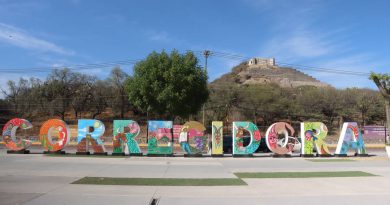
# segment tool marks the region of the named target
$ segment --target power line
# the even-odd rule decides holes
[[[142,60],[143,59],[137,59],[135,60],[122,60],[105,62],[85,64],[80,64],[57,66],[41,67],[9,68],[0,68],[0,73],[25,73],[26,71],[31,72],[49,72],[55,69],[60,69],[67,68],[71,70],[86,70],[91,69],[113,67],[123,65],[133,65]],[[278,64],[284,66],[294,67],[298,70],[305,70],[330,73],[346,75],[363,76],[367,76],[371,73],[335,68],[329,68],[314,66],[298,64],[290,63],[288,62],[278,61]],[[222,58],[240,62],[248,61],[251,57],[235,54],[217,51],[209,51],[208,56],[213,57]],[[204,55],[204,51],[186,50],[197,54]]]
[[[19,68],[0,68],[0,73],[23,73],[27,71],[30,72],[49,72],[56,69],[61,69],[66,68],[70,70],[86,70],[91,69],[102,68],[113,67],[123,65],[131,65],[135,64],[140,61],[142,61],[139,59],[137,60],[125,60],[106,62],[97,63],[83,64],[66,65],[60,66],[43,67]]]
[[[299,70],[306,70],[322,72],[340,74],[346,75],[365,76],[369,76],[370,74],[371,73],[355,71],[341,69],[333,68],[327,68],[321,67],[296,64],[286,62],[278,61],[278,64],[281,65],[294,67]],[[215,51],[211,51],[211,57],[215,57],[228,59],[236,61],[240,61],[242,62],[247,61],[252,58],[250,57],[228,53]],[[198,53],[201,51],[194,51],[194,53]]]

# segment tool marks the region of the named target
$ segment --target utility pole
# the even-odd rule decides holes
[[[389,142],[386,140],[389,140],[387,136],[387,127],[386,129],[387,121],[384,125],[385,141],[385,145]],[[390,128],[389,127],[389,129],[390,129]]]
[[[205,71],[207,75],[207,68],[208,58],[211,54],[211,53],[209,50],[205,50],[203,53],[203,54],[205,58]]]
[[[210,56],[211,52],[209,50],[205,50],[203,53],[203,54],[205,58],[205,66],[204,70],[207,76],[207,69],[208,57]],[[205,125],[205,104],[203,104],[203,115],[202,113],[203,117],[203,125]]]

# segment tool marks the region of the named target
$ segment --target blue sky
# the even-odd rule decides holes
[[[181,52],[188,50],[202,51],[206,49],[249,57],[256,56],[268,58],[272,57],[276,58],[276,63],[295,64],[307,66],[364,72],[390,72],[390,54],[390,1],[326,0],[322,1],[312,0],[233,0],[229,1],[215,0],[151,0],[135,1],[71,0],[67,1],[31,0],[0,0],[0,86],[4,87],[7,80],[33,76],[43,78],[50,72],[33,72],[32,68],[47,69],[52,66],[57,66],[141,59],[146,57],[150,52],[177,49]],[[353,87],[363,87],[376,88],[365,76],[343,75],[330,72],[306,71],[305,72],[338,88]],[[232,66],[238,64],[240,60],[211,56],[209,60],[209,75],[212,80],[231,70]],[[93,73],[102,78],[106,78],[111,68],[96,68],[84,72]],[[133,65],[121,65],[124,70],[131,73]]]

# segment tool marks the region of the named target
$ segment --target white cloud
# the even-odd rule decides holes
[[[2,23],[0,23],[0,42],[1,42],[13,45],[18,47],[36,51],[55,53],[65,55],[73,55],[74,53],[73,51],[63,48],[59,46],[54,43],[35,37],[27,32],[19,28],[9,25]]]
[[[384,61],[374,60],[378,58],[368,53],[362,53],[358,54],[353,54],[341,55],[337,57],[333,56],[329,58],[316,60],[311,60],[291,65],[293,67],[325,83],[331,84],[333,86],[337,88],[344,88],[353,87],[368,88],[376,90],[377,88],[373,82],[369,78],[369,74],[371,71],[378,72],[383,72],[382,68],[389,67],[390,65]]]
[[[166,31],[150,31],[148,32],[147,33],[148,39],[152,41],[155,41],[164,43],[168,43],[172,41],[172,39],[171,39]]]
[[[286,41],[285,44],[292,52],[299,56],[306,57],[314,57],[324,55],[330,52],[331,50],[328,44],[327,44],[319,39],[311,38],[307,36],[301,35],[303,36],[294,36]]]
[[[341,34],[342,29],[334,30],[328,30],[316,27],[318,24],[318,12],[322,7],[322,3],[317,1],[307,2],[301,6],[297,6],[296,2],[274,1],[264,0],[260,1],[248,0],[243,0],[246,2],[255,7],[271,8],[261,13],[261,15],[268,19],[271,26],[266,29],[270,38],[260,42],[262,45],[258,53],[265,57],[274,57],[278,60],[289,61],[293,61],[300,59],[319,58],[330,54],[336,50],[339,50],[340,48],[336,41],[342,38]]]
[[[378,62],[373,60],[373,56],[372,56],[368,54],[356,54],[354,55],[346,56],[330,59],[332,60],[324,60],[317,62],[319,63],[324,67],[343,70],[348,70],[362,72],[368,72],[375,66],[377,66]]]
[[[352,48],[346,38],[344,33],[347,29],[346,28],[336,29],[329,31],[323,31],[314,29],[313,26],[302,24],[292,27],[287,27],[283,29],[279,28],[273,31],[273,37],[263,43],[259,53],[263,56],[270,57],[274,57],[280,60],[287,61],[291,61],[311,59],[322,58],[331,55],[345,53]]]
[[[376,89],[375,83],[368,79],[370,71],[381,72],[380,68],[387,67],[388,65],[387,63],[376,60],[375,56],[369,54],[359,53],[361,54],[348,55],[330,59],[328,60],[321,60],[314,63],[319,67],[346,71],[350,71],[361,75],[345,75],[337,73],[327,72],[317,72],[313,74],[318,78],[326,82],[330,82],[333,85],[339,88],[354,87],[366,87]],[[362,75],[366,73],[368,75]]]

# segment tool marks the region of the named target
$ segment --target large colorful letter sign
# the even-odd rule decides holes
[[[343,125],[337,147],[335,153],[335,155],[340,156],[347,156],[347,152],[351,149],[355,150],[356,154],[361,155],[367,155],[366,153],[365,144],[363,138],[363,137],[357,123],[355,122],[345,122]]]
[[[199,122],[195,121],[189,121],[184,124],[179,135],[179,142],[183,151],[184,151],[188,154],[201,154],[206,152],[207,154],[207,138],[204,134],[205,128],[203,124]]]
[[[257,127],[254,123],[250,122],[233,122],[233,155],[250,155],[254,153],[258,148],[260,144],[261,136],[259,131]],[[250,142],[248,146],[244,147],[244,137],[250,137]],[[244,130],[248,131],[250,135],[251,136],[244,136]]]
[[[23,129],[28,129],[32,128],[32,124],[28,121],[24,119],[14,118],[9,121],[4,125],[2,134],[6,147],[10,150],[15,151],[19,151],[27,149],[31,145],[31,141],[15,137],[16,131],[19,127]]]
[[[302,149],[302,153],[301,151],[302,156],[309,156],[313,155],[313,148],[315,148],[319,156],[329,156],[330,154],[326,142],[324,141],[327,136],[328,130],[325,124],[321,122],[305,122],[301,123],[301,135]]]
[[[172,128],[173,124],[172,121],[148,121],[148,155],[172,155],[173,153],[172,132]]]
[[[47,151],[54,151],[52,152],[60,151],[69,143],[70,139],[70,130],[66,123],[64,121],[57,119],[52,119],[47,121],[41,126],[40,131],[40,140],[42,145],[45,149]],[[58,138],[57,142],[53,142],[52,131],[54,131],[58,132]]]
[[[140,155],[142,154],[139,146],[138,143],[135,138],[139,135],[140,131],[140,127],[139,127],[138,123],[132,120],[114,120],[113,125],[113,154],[119,154],[123,153]],[[128,129],[126,133],[125,128]]]
[[[269,149],[274,153],[278,155],[282,155],[291,154],[294,147],[294,144],[289,143],[289,137],[293,135],[295,131],[291,125],[287,123],[283,122],[278,122],[273,124],[267,129],[266,136],[266,142]],[[283,145],[279,145],[278,142],[278,138],[279,134],[283,134],[285,139]]]
[[[223,122],[221,121],[213,121],[212,124],[212,155],[222,155],[223,153]]]
[[[106,154],[104,145],[101,139],[103,135],[105,130],[105,126],[102,122],[98,120],[97,120],[82,119],[78,120],[78,138],[77,153],[82,154],[88,154],[89,149],[88,148],[89,142],[90,142],[94,151],[94,154]]]

